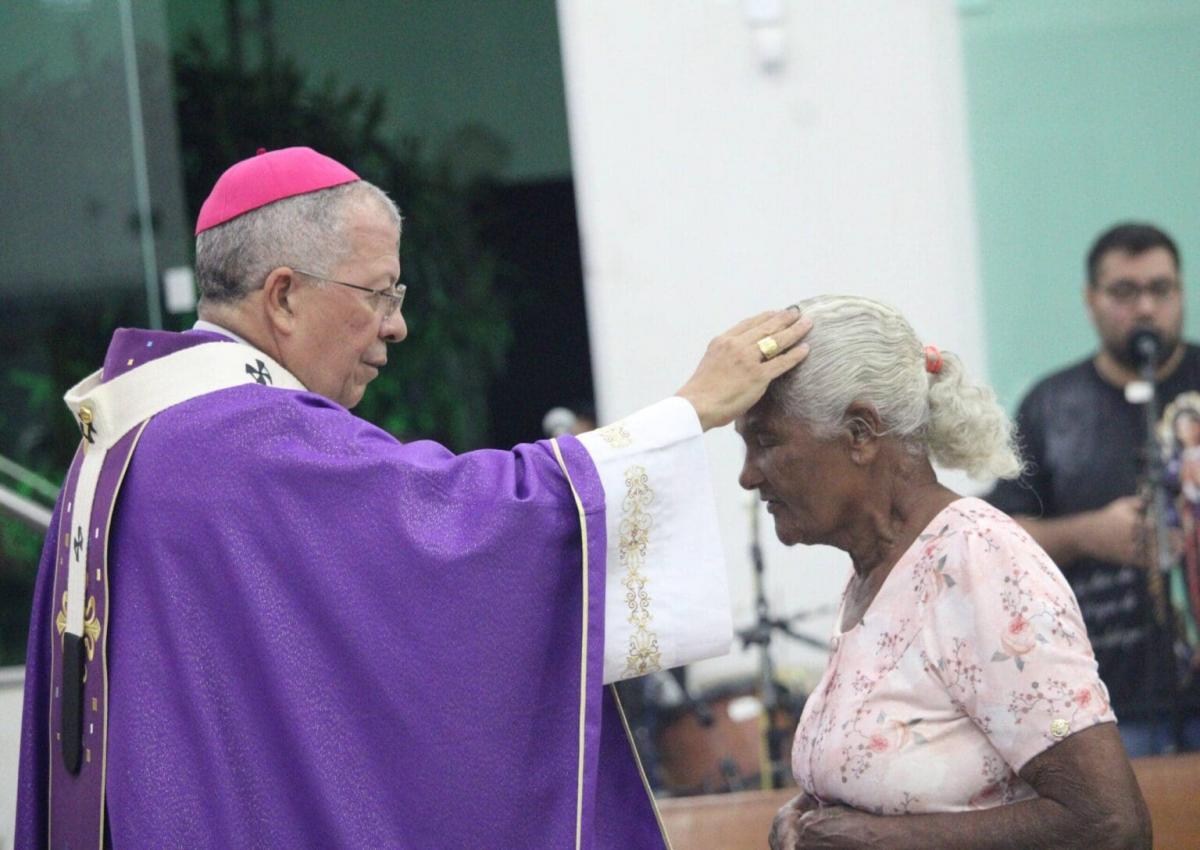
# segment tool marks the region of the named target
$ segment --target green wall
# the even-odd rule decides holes
[[[960,8],[967,93],[967,106],[991,379],[1010,408],[1038,376],[1094,350],[1094,337],[1082,306],[1083,256],[1096,235],[1115,221],[1134,218],[1157,222],[1175,237],[1183,255],[1191,336],[1198,330],[1196,293],[1200,275],[1190,274],[1200,261],[1200,2],[1185,0],[961,0]]]

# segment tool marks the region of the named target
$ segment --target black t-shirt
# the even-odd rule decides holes
[[[1124,392],[1103,380],[1090,358],[1040,381],[1023,400],[1016,419],[1023,457],[1031,465],[1028,474],[1015,481],[1001,481],[986,499],[1010,515],[1056,518],[1101,508],[1116,498],[1135,494],[1144,469],[1145,409],[1125,401]],[[1176,670],[1165,631],[1157,626],[1143,568],[1083,559],[1060,565],[1076,594],[1098,662],[1100,675],[1108,687],[1118,718],[1136,719],[1162,715],[1171,706]],[[1188,344],[1181,364],[1156,390],[1161,411],[1181,393],[1200,390],[1200,348]],[[1178,697],[1189,712],[1200,713],[1200,681],[1195,681]]]

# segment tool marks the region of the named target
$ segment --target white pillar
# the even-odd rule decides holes
[[[747,314],[823,292],[857,293],[886,300],[902,310],[928,342],[961,354],[975,371],[985,375],[968,165],[958,24],[954,4],[935,0],[854,3],[703,0],[558,0],[573,164],[585,261],[586,290],[599,413],[610,420],[672,392],[686,379],[710,337]],[[770,518],[763,515],[771,605],[778,616],[837,601],[847,574],[847,559],[839,552],[818,548],[785,549],[775,541]],[[731,428],[708,436],[738,625],[752,620],[746,496],[735,484],[743,451]],[[702,681],[751,671],[754,657],[743,652],[698,670]],[[786,666],[824,666],[822,654],[785,645],[776,657]],[[825,615],[803,625],[807,630],[826,637],[833,618]]]

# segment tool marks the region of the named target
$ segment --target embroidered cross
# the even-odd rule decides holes
[[[268,369],[262,360],[256,358],[257,369],[249,363],[246,364],[245,369],[246,373],[253,377],[256,382],[261,385],[274,385]]]
[[[81,525],[77,529],[76,535],[72,545],[74,551],[75,559],[78,561],[80,557],[83,543],[83,539]]]

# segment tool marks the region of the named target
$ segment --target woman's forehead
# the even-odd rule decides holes
[[[753,407],[742,417],[735,422],[735,429],[742,435],[757,433],[791,434],[812,436],[812,431],[803,420],[787,412],[784,406],[772,399],[764,398]]]

